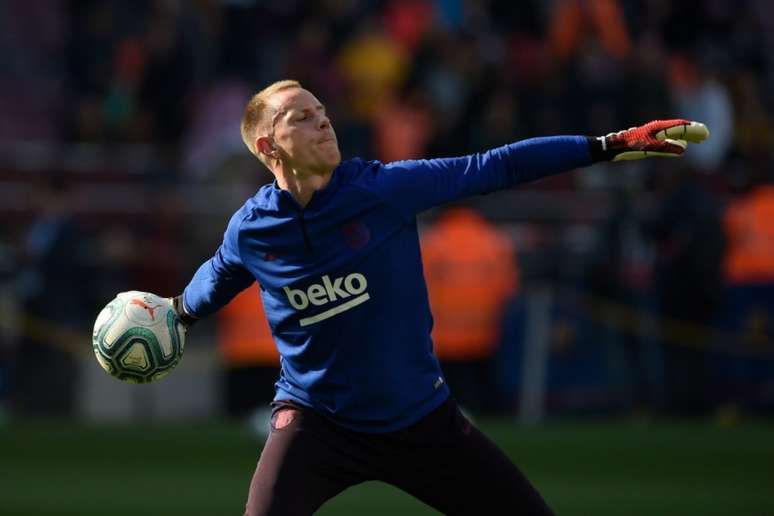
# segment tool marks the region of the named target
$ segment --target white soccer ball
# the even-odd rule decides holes
[[[185,330],[169,300],[147,292],[131,291],[121,293],[102,310],[96,319],[93,332],[93,347],[97,360],[104,370],[116,378],[131,383],[145,383],[155,381],[164,377],[177,365],[183,355],[185,336]]]

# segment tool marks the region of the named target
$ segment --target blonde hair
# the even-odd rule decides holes
[[[263,161],[261,155],[255,147],[256,134],[258,130],[266,126],[270,119],[271,114],[267,110],[268,105],[267,101],[274,93],[291,88],[302,88],[301,84],[297,81],[293,80],[282,80],[273,83],[257,93],[249,100],[245,108],[241,122],[240,127],[242,138],[245,144],[254,155]]]

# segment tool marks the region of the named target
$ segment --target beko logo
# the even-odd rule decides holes
[[[348,301],[320,313],[314,316],[300,319],[300,325],[305,326],[319,322],[350,309],[370,299],[369,295],[366,291],[368,285],[366,277],[359,273],[353,273],[346,276],[333,279],[326,275],[321,278],[322,284],[310,284],[306,291],[299,289],[292,289],[286,286],[283,289],[291,305],[298,310],[304,310],[311,304],[315,306],[322,306],[340,299],[348,299]]]

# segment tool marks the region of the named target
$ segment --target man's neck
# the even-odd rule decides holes
[[[333,170],[325,172],[304,172],[292,169],[282,169],[275,172],[278,186],[283,190],[288,190],[298,203],[303,209],[309,203],[315,191],[322,189],[328,184],[331,178]]]

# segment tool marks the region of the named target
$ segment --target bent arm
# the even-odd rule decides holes
[[[211,259],[201,265],[184,291],[182,299],[183,303],[183,308],[187,314],[197,319],[210,315],[224,306],[240,292],[250,286],[256,280],[244,267],[237,267],[224,260],[222,246]]]
[[[232,219],[225,233],[223,242],[212,258],[201,265],[184,291],[182,297],[182,307],[186,313],[196,319],[210,315],[224,306],[240,292],[250,286],[256,280],[244,265],[242,261],[238,243],[239,221],[237,212]]]

